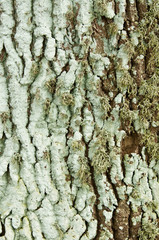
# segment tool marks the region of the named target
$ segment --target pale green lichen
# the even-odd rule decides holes
[[[112,237],[112,233],[110,233],[110,231],[104,227],[101,231],[100,233],[99,240],[107,240],[112,239],[113,235]]]
[[[105,16],[106,18],[110,18],[110,19],[114,17],[115,13],[114,14],[113,3],[111,1],[105,0],[95,0],[94,3],[94,10],[96,14],[97,12],[97,15],[101,16]]]

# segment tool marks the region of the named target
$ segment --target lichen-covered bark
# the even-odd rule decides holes
[[[7,240],[92,240],[134,240],[159,239],[158,221],[159,213],[159,134],[159,104],[158,100],[159,86],[159,1],[140,0],[8,0],[0,0],[0,161],[0,240]]]

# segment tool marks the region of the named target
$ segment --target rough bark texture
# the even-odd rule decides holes
[[[0,7],[0,183],[0,240],[79,240],[112,240],[136,240],[159,239],[158,221],[159,213],[159,105],[158,101],[159,83],[159,1],[141,0],[12,0],[0,0]]]

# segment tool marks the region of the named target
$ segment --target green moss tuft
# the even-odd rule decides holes
[[[156,222],[152,222],[148,221],[147,223],[143,224],[142,225],[142,226],[138,233],[139,240],[155,240],[158,235],[159,237],[159,230]]]
[[[119,77],[117,81],[117,85],[118,89],[122,92],[126,90],[129,90],[130,91],[131,86],[132,88],[133,83],[133,79],[130,74],[127,70],[122,70],[121,73],[121,77]]]
[[[54,78],[50,79],[50,80],[45,83],[47,84],[45,84],[49,92],[53,94],[55,92],[56,84],[56,80],[57,79]]]
[[[88,163],[88,159],[85,157],[80,157],[79,160],[80,164],[80,168],[77,174],[77,175],[82,183],[88,183],[88,182],[90,175],[90,169]]]
[[[110,104],[109,103],[109,97],[105,96],[106,97],[102,97],[100,100],[101,104],[101,106],[104,111],[103,117],[106,118],[108,115],[108,113],[111,108]]]
[[[36,77],[39,72],[39,68],[38,63],[34,62],[33,61],[30,73],[32,77]]]
[[[62,104],[67,106],[70,105],[74,105],[74,98],[72,94],[68,93],[64,93],[62,96]]]
[[[9,118],[9,114],[5,112],[4,112],[0,114],[1,119],[3,124],[6,123],[6,122]]]
[[[99,147],[96,151],[93,157],[91,164],[93,167],[95,172],[98,173],[105,173],[110,165],[110,158],[109,154],[104,147]]]
[[[46,115],[49,113],[51,102],[49,98],[47,98],[44,103],[44,110]]]
[[[22,161],[22,158],[20,154],[18,153],[14,153],[13,158],[13,160],[19,163],[23,162]]]
[[[108,0],[95,0],[94,3],[94,10],[97,14],[97,15],[101,16],[105,16],[106,17],[107,8],[107,4]]]
[[[131,125],[132,125],[134,118],[135,120],[135,115],[133,110],[130,110],[129,103],[129,102],[125,100],[125,102],[123,104],[122,108],[121,108],[119,113],[122,124],[124,126],[125,130],[127,130],[129,132],[133,130]]]
[[[151,132],[149,131],[151,130],[147,130],[143,135],[142,133],[141,140],[141,144],[143,144],[145,146],[150,159],[150,160],[152,159],[159,160],[159,143],[157,142],[158,140],[156,134],[155,134]]]

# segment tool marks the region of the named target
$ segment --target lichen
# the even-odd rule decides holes
[[[94,4],[94,8],[95,14],[96,12],[98,16],[105,16],[106,18],[110,18],[110,19],[114,17],[115,13],[114,14],[113,3],[111,1],[105,0],[95,0]]]

